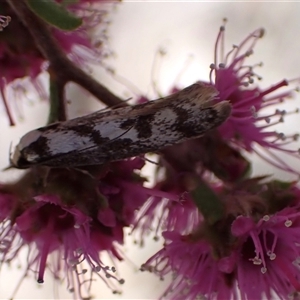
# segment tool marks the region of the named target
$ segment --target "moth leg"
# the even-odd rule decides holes
[[[52,168],[45,166],[37,166],[33,168],[32,167],[33,176],[36,176],[37,180],[36,179],[37,185],[37,186],[41,186],[43,189],[47,186],[49,177],[50,177],[50,173],[52,169]],[[33,174],[37,173],[36,174],[36,175]]]

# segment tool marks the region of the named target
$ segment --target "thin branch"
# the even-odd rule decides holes
[[[43,55],[49,62],[52,70],[59,75],[64,84],[71,80],[84,88],[106,105],[110,107],[115,106],[126,106],[126,103],[103,86],[71,62],[66,55],[61,49],[57,42],[54,38],[48,25],[33,13],[28,7],[25,0],[6,0],[11,7],[30,32],[34,39],[37,46]]]
[[[50,86],[50,110],[48,120],[48,124],[50,124],[59,121],[64,121],[67,119],[66,116],[65,99],[64,88],[65,84],[55,72],[52,72],[51,68],[49,68],[49,74],[50,80],[49,78]]]

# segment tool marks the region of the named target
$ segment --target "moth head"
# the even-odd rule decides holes
[[[38,130],[33,130],[24,135],[16,146],[13,152],[11,153],[10,158],[10,162],[11,166],[16,168],[23,169],[28,168],[38,163],[40,157],[31,147],[34,142],[38,140],[42,133]]]
[[[218,98],[219,92],[215,87],[209,84],[198,81],[194,84],[184,89],[188,92],[189,97],[195,99],[200,103],[202,108],[207,108],[215,104],[215,99]]]

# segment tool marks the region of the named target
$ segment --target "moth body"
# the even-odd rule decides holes
[[[107,111],[96,112],[89,115],[58,123],[53,124],[33,130],[23,136],[11,157],[11,163],[14,167],[22,169],[38,165],[53,167],[76,167],[90,165],[96,165],[127,158],[150,152],[156,152],[167,146],[181,142],[187,139],[199,137],[207,131],[220,125],[227,119],[231,111],[231,105],[225,100],[214,105],[213,101],[218,92],[212,87],[196,83],[180,91],[167,97],[134,106],[123,107]]]

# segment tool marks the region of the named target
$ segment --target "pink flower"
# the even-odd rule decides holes
[[[56,29],[53,29],[53,33],[58,42],[61,47],[75,63],[83,67],[87,67],[87,62],[100,64],[102,59],[111,54],[111,50],[108,49],[108,38],[106,34],[107,28],[109,24],[108,15],[108,11],[117,1],[106,2],[102,0],[79,0],[69,5],[68,8],[71,12],[83,20],[83,25],[74,31],[70,31],[68,32]],[[93,35],[89,34],[91,30],[95,31]],[[56,0],[58,2],[62,2],[57,0]]]
[[[204,240],[196,243],[188,241],[186,237],[181,235],[176,232],[164,232],[165,244],[164,248],[158,252],[153,256],[142,266],[142,270],[147,270],[156,274],[162,279],[167,275],[172,273],[172,281],[160,299],[172,299],[176,300],[187,299],[201,299],[201,295],[205,299],[231,299],[232,294],[232,289],[227,286],[225,276],[218,270],[218,266],[211,253],[211,246]]]
[[[183,234],[190,232],[199,222],[202,218],[196,206],[184,185],[184,175],[161,182],[152,188],[149,194],[151,196],[138,212],[136,218],[134,230],[140,235],[138,239],[143,245],[144,238],[148,235],[150,228],[156,239],[158,239],[161,230],[179,232]]]
[[[11,20],[11,17],[10,16],[6,16],[0,15],[0,31],[3,31],[4,28],[7,27]]]
[[[255,66],[246,65],[246,61],[249,56],[253,54],[253,50],[256,43],[264,34],[264,29],[257,29],[249,35],[238,45],[233,46],[233,49],[226,54],[224,52],[225,27],[221,26],[216,42],[215,49],[215,57],[214,62],[211,66],[210,79],[210,84],[214,85],[219,92],[219,101],[228,100],[232,103],[232,113],[230,118],[218,128],[221,137],[239,148],[244,149],[249,152],[254,152],[270,163],[279,168],[298,174],[300,174],[285,162],[275,150],[278,150],[293,156],[298,157],[299,155],[298,150],[287,149],[286,146],[290,144],[298,138],[298,135],[287,136],[272,129],[272,126],[282,122],[284,118],[288,113],[284,110],[277,109],[276,106],[282,103],[293,96],[292,88],[278,92],[289,84],[288,80],[283,80],[266,89],[261,89],[258,85],[254,83],[256,79],[262,79],[254,72]],[[274,107],[274,113],[268,114],[263,112],[266,107]]]
[[[0,28],[7,26],[1,33],[0,60],[1,73],[0,88],[1,97],[8,117],[11,125],[14,125],[14,119],[11,110],[10,100],[24,95],[24,91],[32,88],[43,100],[48,98],[46,90],[39,75],[43,74],[48,68],[47,62],[31,38],[27,28],[22,23],[6,3],[2,3],[2,13],[8,15],[11,20],[8,26],[3,16],[0,20]],[[108,25],[107,16],[108,5],[99,0],[80,0],[68,5],[68,9],[83,19],[83,25],[75,31],[66,32],[55,28],[51,28],[54,37],[57,41],[63,51],[67,54],[69,58],[82,67],[87,67],[87,62],[91,62],[100,64],[100,60],[109,55],[110,51],[107,48],[107,38],[105,31]],[[98,31],[94,39],[88,31],[92,29]],[[15,92],[14,97],[8,97],[9,92]],[[11,36],[17,36],[13,40]]]
[[[270,182],[260,193],[252,195],[244,189],[237,190],[224,198],[227,208],[227,215],[219,222],[210,225],[206,222],[200,222],[191,234],[183,235],[178,232],[172,231],[164,232],[165,243],[164,248],[151,257],[141,268],[155,273],[163,279],[169,272],[173,274],[172,281],[162,297],[168,299],[248,299],[260,299],[264,297],[268,299],[275,297],[279,299],[297,298],[300,294],[300,246],[300,190],[292,185],[289,186],[278,182]],[[263,214],[276,208],[280,210],[273,213]],[[240,204],[236,203],[237,198]]]
[[[100,166],[90,167],[85,170],[52,169],[45,175],[43,168],[31,170],[15,184],[3,185],[0,190],[1,225],[0,243],[1,247],[1,263],[13,261],[23,247],[28,247],[28,258],[25,276],[32,271],[37,273],[37,282],[43,283],[46,269],[53,273],[54,278],[58,280],[66,280],[68,289],[74,294],[75,299],[83,299],[89,296],[92,281],[95,275],[101,278],[114,293],[120,292],[119,284],[123,284],[124,280],[119,278],[115,273],[117,268],[107,265],[100,257],[100,253],[106,252],[114,263],[123,259],[120,247],[124,242],[123,229],[132,225],[135,213],[148,198],[149,191],[142,187],[143,180],[135,173],[145,165],[143,159],[137,158],[135,159],[114,163],[109,166]],[[37,178],[44,178],[47,176],[44,183],[39,182]]]
[[[266,161],[278,168],[299,175],[299,171],[288,164],[282,157],[281,152],[298,159],[299,155],[298,149],[292,149],[288,147],[299,138],[299,134],[287,135],[275,130],[274,126],[283,122],[285,117],[291,114],[298,113],[298,108],[293,112],[288,112],[277,107],[293,96],[293,88],[286,88],[290,82],[285,79],[265,89],[261,88],[254,82],[261,79],[253,70],[262,64],[250,66],[246,64],[247,58],[253,54],[253,50],[258,40],[264,36],[264,30],[260,28],[251,33],[238,45],[234,45],[231,51],[224,54],[225,26],[221,26],[215,45],[214,58],[214,63],[210,65],[209,82],[201,82],[212,85],[220,92],[217,101],[229,100],[232,105],[232,112],[230,117],[215,131],[210,134],[206,134],[204,138],[186,142],[186,155],[195,156],[192,164],[200,160],[204,166],[212,171],[219,177],[217,165],[221,167],[221,173],[225,172],[227,177],[236,179],[248,169],[245,162],[235,161],[236,151],[245,150],[251,153],[255,153]],[[229,162],[223,153],[229,151],[233,154],[229,158],[234,160]],[[265,113],[264,109],[274,107],[274,113]],[[176,145],[173,149],[175,157],[180,148]],[[178,87],[172,87],[172,92],[178,91]],[[197,152],[194,147],[198,150],[198,158],[192,152]],[[188,154],[188,148],[192,155]],[[217,152],[218,148],[224,148]]]

